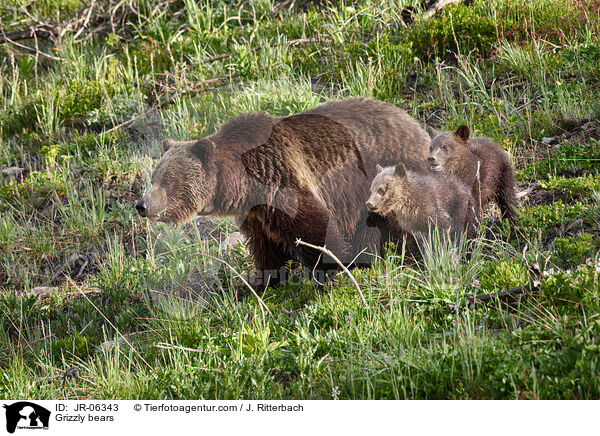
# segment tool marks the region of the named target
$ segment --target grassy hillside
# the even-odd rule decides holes
[[[600,120],[600,4],[594,0],[487,0],[452,6],[425,20],[418,1],[399,0],[335,2],[252,0],[248,1],[128,0],[124,2],[65,0],[9,1],[0,13],[0,398],[190,398],[223,399],[584,398],[600,397]],[[342,273],[321,288],[300,279],[262,294],[266,307],[247,292],[234,271],[247,274],[253,264],[244,244],[232,243],[233,221],[201,219],[180,227],[151,223],[137,216],[132,205],[146,189],[163,138],[188,139],[209,134],[232,116],[260,109],[278,115],[302,111],[328,99],[365,96],[395,103],[423,122],[444,130],[467,122],[476,135],[488,135],[504,146],[518,170],[519,224],[513,227],[491,212],[477,241],[458,247],[436,245],[419,265],[407,266],[393,246],[368,269],[352,271],[368,303],[365,307],[352,281]],[[539,289],[514,308],[499,304],[473,307],[466,304],[465,293],[493,293],[525,284],[539,268]],[[66,369],[78,366],[80,376],[62,380]]]

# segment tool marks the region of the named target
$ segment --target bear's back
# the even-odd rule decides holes
[[[405,111],[389,103],[363,98],[351,98],[347,99],[329,102],[308,110],[304,114],[318,114],[329,118],[346,127],[354,139],[365,163],[369,178],[372,179],[376,173],[374,166],[376,162],[383,166],[394,165],[398,162],[403,162],[406,168],[423,174],[428,173],[427,158],[429,151],[430,137],[420,125]]]

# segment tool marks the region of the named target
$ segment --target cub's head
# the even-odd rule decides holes
[[[152,220],[174,223],[187,221],[199,213],[208,214],[213,211],[216,186],[216,145],[210,139],[204,139],[193,141],[178,142],[166,139],[163,144],[164,153],[154,170],[151,177],[151,188],[135,206],[139,214]]]
[[[392,166],[384,168],[378,165],[376,167],[378,173],[373,180],[370,192],[370,196],[366,203],[366,207],[373,213],[383,216],[387,216],[398,206],[407,178],[407,173],[404,164],[400,163],[394,167]]]
[[[462,155],[461,151],[468,149],[468,141],[470,133],[468,126],[462,124],[456,131],[439,133],[431,128],[427,128],[432,139],[430,147],[430,153],[428,158],[428,162],[432,171],[439,172],[450,172],[452,168],[448,168],[451,164],[454,158],[458,158]]]

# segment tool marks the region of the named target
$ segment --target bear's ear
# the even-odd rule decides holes
[[[376,165],[376,172],[379,173],[384,169],[381,165],[377,164]]]
[[[398,177],[406,177],[406,169],[403,163],[398,163],[395,168],[394,174]]]
[[[165,139],[162,144],[163,148],[163,152],[167,152],[174,144],[175,146],[176,141],[169,139]]]
[[[193,155],[199,158],[202,162],[206,162],[214,153],[216,149],[216,145],[213,141],[209,140],[199,140],[191,147],[191,151]]]
[[[459,127],[454,134],[455,136],[464,142],[468,141],[470,135],[470,131],[468,126],[463,124],[464,125],[459,126]]]
[[[439,132],[432,127],[431,126],[427,126],[426,130],[429,135],[431,139],[433,139],[437,136]]]

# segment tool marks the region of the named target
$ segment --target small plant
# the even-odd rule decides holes
[[[574,237],[562,238],[556,238],[553,243],[554,245],[554,250],[552,259],[556,264],[562,268],[566,268],[575,266],[586,263],[588,260],[593,259],[595,254],[598,252],[598,248],[593,243],[594,234],[586,233],[582,233]]]

